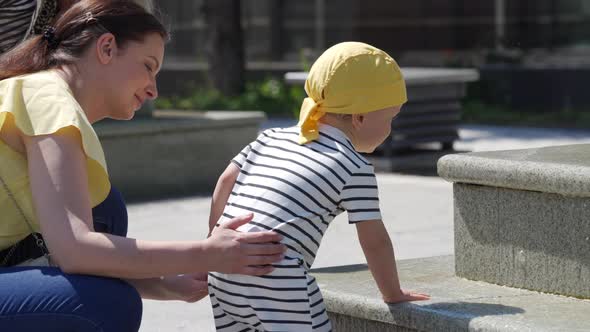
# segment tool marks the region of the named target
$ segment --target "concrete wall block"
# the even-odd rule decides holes
[[[467,184],[454,183],[455,209],[455,242],[456,274],[462,277],[515,287],[584,298],[590,298],[590,222],[589,197],[570,197],[554,194]]]
[[[331,312],[329,315],[332,325],[334,331],[345,332],[371,331],[394,332],[414,332],[418,330],[396,325],[390,323],[386,323],[359,318],[347,315],[343,315]]]
[[[456,100],[465,96],[465,83],[448,83],[446,84],[433,84],[409,86],[407,88],[408,99],[413,102],[417,102],[437,100]]]
[[[538,332],[573,331],[590,331],[590,322],[587,318],[590,307],[590,301],[581,300],[509,287],[503,287],[484,282],[472,281],[456,277],[453,273],[454,256],[445,256],[397,261],[398,272],[403,288],[426,293],[432,296],[430,300],[390,305],[383,303],[377,287],[367,266],[363,264],[312,269],[311,273],[317,278],[335,331],[353,332],[362,331],[434,331],[438,332],[479,331],[511,332],[532,331]]]
[[[112,184],[121,190],[126,199],[133,201],[140,200],[182,196],[194,194],[211,194],[218,177],[231,161],[245,146],[256,138],[260,122],[264,117],[259,115],[253,119],[236,112],[238,118],[216,119],[210,117],[201,119],[193,117],[168,119],[148,119],[127,123],[123,126],[117,123],[97,129],[104,149]]]

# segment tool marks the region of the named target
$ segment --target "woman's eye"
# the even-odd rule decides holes
[[[145,64],[146,69],[150,72],[152,72],[153,71],[149,65],[147,64]]]

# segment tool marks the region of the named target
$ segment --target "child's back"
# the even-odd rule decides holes
[[[212,273],[210,279],[212,291],[220,307],[215,309],[215,316],[231,315],[232,320],[265,330],[283,331],[287,329],[297,331],[331,329],[320,294],[314,279],[306,273],[312,265],[323,235],[335,216],[346,210],[349,214],[350,221],[380,219],[376,182],[371,164],[356,151],[344,133],[333,127],[322,125],[319,139],[302,146],[297,141],[299,134],[298,128],[271,129],[264,132],[232,161],[241,169],[219,223],[252,211],[255,216],[252,222],[241,227],[241,231],[260,230],[272,230],[284,236],[283,242],[288,248],[285,259],[271,275],[258,277]],[[223,319],[218,319],[218,327],[222,325]],[[242,329],[249,326],[238,324]]]

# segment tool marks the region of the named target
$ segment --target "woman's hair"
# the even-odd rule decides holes
[[[83,0],[75,4],[60,17],[52,27],[48,27],[44,34],[31,37],[10,51],[0,56],[0,80],[21,75],[49,69],[75,62],[100,35],[111,32],[115,37],[118,47],[124,48],[129,41],[142,42],[147,34],[158,33],[164,40],[168,41],[169,33],[163,24],[143,7],[130,0]]]

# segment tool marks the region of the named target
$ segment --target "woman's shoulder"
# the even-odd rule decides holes
[[[16,93],[25,97],[31,98],[43,92],[49,92],[54,95],[59,96],[64,96],[71,93],[70,92],[68,85],[55,71],[49,70],[26,74],[5,79],[0,81],[0,90],[5,97],[10,93]]]
[[[45,109],[50,108],[55,104],[59,104],[61,109],[76,111],[79,107],[67,84],[56,72],[50,71],[42,71],[34,73],[17,76],[0,81],[0,105],[3,111],[18,112],[22,107],[33,112],[39,108]]]
[[[66,82],[56,73],[51,70],[18,76],[0,81],[0,113],[7,112],[12,114],[18,127],[26,134],[32,136],[52,133],[61,128],[72,125],[81,130],[91,128],[84,113],[71,92]]]
[[[97,135],[82,109],[74,97],[66,82],[55,72],[47,71],[14,77],[0,82],[0,129],[10,115],[13,124],[20,132],[27,136],[50,135],[58,133],[64,133],[68,130],[75,128],[80,134],[82,147],[87,158],[87,168],[93,206],[104,199],[110,187],[104,153]]]

